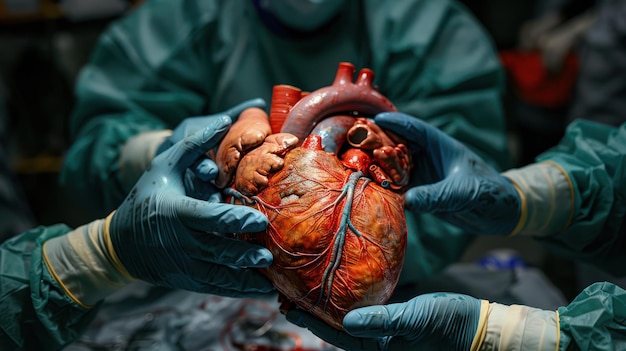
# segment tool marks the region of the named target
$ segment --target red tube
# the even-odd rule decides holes
[[[401,187],[393,183],[389,176],[381,169],[381,167],[375,164],[371,164],[368,169],[370,175],[376,183],[380,184],[383,188],[387,188],[393,190],[400,190]]]
[[[288,114],[291,108],[300,100],[302,93],[300,89],[289,85],[281,84],[273,87],[272,98],[270,108],[270,113],[269,117],[272,133],[279,133]]]
[[[336,74],[333,84],[334,85],[348,84],[352,82],[355,70],[355,66],[351,63],[347,62],[340,62]]]

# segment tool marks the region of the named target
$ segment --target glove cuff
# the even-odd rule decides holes
[[[149,166],[156,153],[157,148],[172,134],[172,130],[155,131],[143,132],[128,139],[122,148],[119,158],[120,178],[121,184],[127,192],[132,188],[148,166]]]
[[[109,263],[114,267],[117,272],[123,276],[126,280],[130,281],[137,280],[126,269],[123,265],[116,252],[113,244],[111,240],[110,231],[110,224],[113,217],[116,211],[113,211],[105,220],[105,225],[103,226],[99,236],[99,242],[103,249],[102,250],[106,256]]]
[[[574,194],[572,182],[563,168],[550,160],[518,169],[508,171],[502,174],[512,181],[520,196],[521,202],[521,214],[518,224],[509,236],[513,236],[518,234],[532,236],[548,236],[556,234],[567,228],[570,224],[573,216],[574,204]]]
[[[112,293],[134,280],[125,270],[120,271],[111,260],[104,238],[109,236],[103,234],[108,231],[110,216],[105,220],[97,220],[82,226],[65,235],[48,240],[43,244],[43,257],[46,265],[51,274],[63,289],[67,296],[82,307],[89,308]]]
[[[558,351],[560,333],[558,321],[558,313],[554,311],[549,311],[518,305],[507,306],[495,303],[489,303],[483,300],[481,307],[481,315],[478,328],[471,350],[477,351],[515,350],[524,351]]]

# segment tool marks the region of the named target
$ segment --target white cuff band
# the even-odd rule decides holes
[[[553,311],[547,311],[519,305],[508,306],[495,303],[491,303],[489,306],[486,331],[483,342],[477,350],[482,351],[512,350],[521,351],[556,351],[558,348],[560,331],[559,330],[557,313]]]
[[[569,226],[573,213],[573,186],[566,172],[556,163],[550,161],[535,164],[522,168],[508,171],[502,174],[510,179],[516,187],[520,195],[522,203],[522,208],[519,223],[510,235],[550,236],[560,232]]]
[[[108,260],[98,233],[105,224],[105,220],[97,220],[78,228],[66,235],[51,239],[44,243],[44,259],[50,272],[63,288],[65,292],[73,301],[82,306],[88,308],[130,282]]]
[[[144,132],[128,139],[122,148],[119,158],[120,178],[122,185],[126,191],[130,191],[145,170],[150,164],[156,153],[157,148],[172,134],[172,130],[162,130],[160,131]]]

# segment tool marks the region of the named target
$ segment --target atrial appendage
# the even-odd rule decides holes
[[[235,180],[235,188],[244,195],[251,196],[257,194],[268,186],[268,177],[283,168],[285,154],[290,150],[294,148],[298,142],[298,138],[291,134],[286,133],[270,134],[261,145],[249,152],[242,158],[236,171]]]
[[[232,184],[233,177],[242,158],[245,154],[263,143],[266,138],[271,132],[268,116],[264,111],[258,108],[250,108],[243,111],[236,122],[231,127],[220,144],[215,155],[209,155],[216,163],[218,167],[218,175],[215,181],[216,186],[223,188]]]

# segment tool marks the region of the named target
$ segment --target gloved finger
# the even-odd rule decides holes
[[[200,180],[196,174],[192,169],[188,169],[185,171],[184,182],[185,194],[193,198],[206,201],[217,202],[221,202],[221,190],[215,186],[212,182]],[[219,201],[211,201],[215,199]]]
[[[378,351],[382,350],[380,343],[381,340],[373,339],[363,339],[355,337],[334,328],[314,316],[299,309],[292,309],[287,312],[286,319],[290,322],[303,328],[306,328],[318,337],[325,341],[342,349],[349,350]]]
[[[240,268],[235,268],[222,265],[210,264],[203,263],[199,261],[194,261],[193,270],[189,273],[193,279],[201,285],[204,285],[206,289],[228,291],[230,295],[257,294],[265,294],[272,293],[276,291],[274,286],[269,279],[264,276],[256,269]]]
[[[203,262],[213,263],[235,267],[252,267],[261,268],[270,266],[273,260],[273,257],[270,251],[262,246],[241,240],[221,237],[214,234],[202,234],[197,238],[200,244],[193,248],[190,248],[189,255],[194,258]]]
[[[201,180],[207,182],[216,178],[218,173],[218,167],[216,163],[208,158],[204,157],[195,162],[193,168],[194,172],[197,177]]]
[[[223,203],[211,203],[187,197],[182,195],[172,200],[177,204],[176,210],[179,220],[191,229],[202,232],[211,232],[224,234],[239,233],[253,233],[262,231],[268,226],[268,220],[266,216],[258,210],[245,206],[225,204]]]
[[[407,309],[409,303],[398,303],[396,304],[369,306],[350,311],[344,318],[343,325],[346,332],[353,336],[375,338],[379,338],[387,336],[407,335],[414,331],[409,327],[411,323],[419,325],[419,316],[416,316]]]
[[[460,193],[454,190],[459,188],[451,185],[452,179],[447,178],[439,182],[431,184],[413,187],[406,191],[404,195],[405,203],[405,208],[414,212],[435,213],[448,213],[461,211],[466,209],[469,200],[467,197],[472,195],[472,190],[467,187],[462,188],[466,192]]]
[[[434,157],[428,157],[435,162],[435,166],[439,166],[440,162],[452,151],[464,150],[466,148],[458,141],[434,126],[418,118],[398,112],[384,112],[376,115],[375,121],[381,128],[386,129],[401,136],[407,141],[407,145],[413,153],[423,150],[427,151],[426,155],[437,155]]]
[[[232,122],[230,118],[226,116],[221,116],[208,121],[206,127],[191,134],[168,149],[162,154],[174,163],[174,167],[180,170],[188,168],[209,150],[219,143],[223,135],[226,133]]]
[[[233,123],[237,120],[240,114],[245,110],[249,108],[255,107],[263,109],[266,107],[266,103],[264,99],[260,98],[254,98],[256,99],[251,99],[243,102],[225,111],[224,114],[232,118]]]
[[[390,131],[404,138],[408,144],[407,146],[415,153],[429,148],[429,134],[434,127],[415,117],[401,113],[395,112],[385,112],[375,115],[374,122],[382,128]]]
[[[210,203],[222,203],[224,200],[221,192],[216,192],[212,194],[205,200]]]

